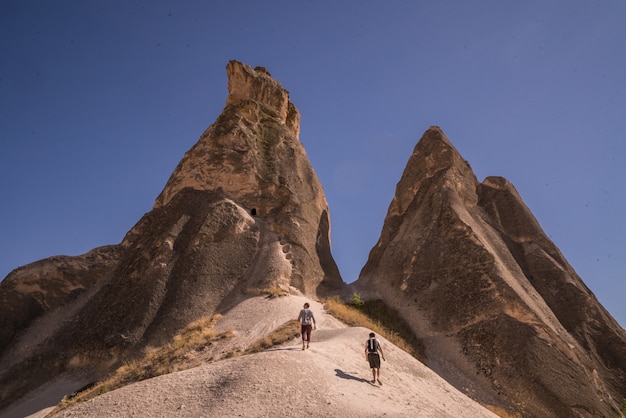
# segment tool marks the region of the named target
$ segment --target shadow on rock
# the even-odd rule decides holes
[[[353,380],[365,383],[371,383],[366,379],[360,378],[347,373],[339,369],[335,369],[336,375],[338,377],[345,379]]]

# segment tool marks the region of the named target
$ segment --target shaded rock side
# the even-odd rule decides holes
[[[243,297],[248,288],[257,289],[277,285],[290,275],[292,267],[276,235],[260,219],[256,220],[222,193],[185,189],[176,195],[167,206],[153,210],[142,218],[116,249],[119,256],[116,263],[96,282],[51,309],[35,317],[18,332],[0,360],[0,408],[6,406],[18,394],[27,393],[62,373],[74,374],[86,380],[78,387],[97,379],[121,362],[138,354],[147,346],[160,346],[187,324],[199,318],[227,310]],[[49,279],[43,275],[38,282],[42,287]],[[96,269],[81,271],[86,278]]]
[[[57,256],[35,262],[23,267],[13,270],[0,284],[0,356],[19,332],[26,328],[38,317],[69,303],[85,290],[93,288],[115,267],[119,260],[120,256],[119,246],[108,246],[95,249],[82,256],[71,257],[65,256]]]
[[[0,285],[0,301],[6,302],[2,309],[2,351],[0,358],[0,409],[61,374],[69,374],[81,386],[99,378],[117,365],[151,346],[159,346],[195,319],[227,311],[246,297],[248,289],[279,287],[292,292],[293,286],[311,298],[344,286],[330,251],[328,207],[320,184],[298,139],[299,117],[296,109],[288,100],[288,93],[262,68],[254,70],[244,64],[232,62],[228,64],[229,96],[224,111],[180,162],[154,206],[126,235],[121,243],[77,257],[59,257],[34,263],[14,271]]]
[[[431,127],[418,142],[398,184],[378,242],[372,250],[355,286],[365,297],[382,299],[401,313],[424,346],[424,361],[455,386],[481,402],[517,411],[528,417],[597,416],[616,416],[626,385],[626,334],[600,304],[545,234],[512,185],[503,178],[490,177],[480,184],[470,168],[439,128]]]

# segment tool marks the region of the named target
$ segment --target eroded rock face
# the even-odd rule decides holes
[[[425,347],[425,362],[446,379],[481,402],[511,409],[536,417],[589,416],[615,416],[626,385],[626,334],[598,302],[543,231],[512,185],[503,178],[491,177],[480,184],[469,166],[439,128],[433,126],[422,136],[409,160],[386,217],[379,241],[372,250],[356,286],[366,297],[380,298],[401,312]]]
[[[79,257],[52,257],[15,270],[0,285],[0,410],[15,398],[67,373],[80,385],[99,379],[122,361],[150,346],[159,346],[186,325],[200,317],[223,312],[240,302],[247,290],[273,287],[296,288],[309,297],[344,294],[346,290],[331,254],[329,214],[323,190],[298,139],[300,117],[286,90],[264,70],[233,61],[227,65],[229,95],[223,112],[180,161],[152,209],[128,232],[121,244],[99,248]],[[424,362],[447,380],[481,402],[522,412],[525,417],[616,416],[626,385],[626,338],[624,331],[602,307],[543,231],[512,185],[504,179],[492,176],[479,183],[472,171],[440,129],[433,126],[419,141],[399,182],[379,240],[354,287],[366,298],[381,298],[401,313],[423,345]]]
[[[299,115],[286,90],[264,70],[233,61],[227,65],[229,95],[223,112],[179,163],[152,209],[127,234],[122,243],[78,257],[59,257],[32,264],[10,274],[0,285],[0,325],[0,409],[18,394],[26,393],[63,372],[80,372],[87,379],[95,379],[124,359],[148,346],[160,346],[193,320],[230,309],[250,289],[280,287],[288,291],[294,288],[313,298],[337,291],[344,286],[330,251],[328,207],[323,190],[299,140]]]
[[[289,276],[283,278],[285,283],[295,286],[307,294],[314,295],[327,293],[341,287],[343,283],[330,252],[328,205],[321,185],[298,138],[300,115],[289,99],[288,92],[261,67],[253,68],[233,60],[227,66],[229,95],[223,112],[212,126],[205,131],[199,141],[183,158],[155,203],[155,209],[165,205],[180,191],[188,187],[198,190],[221,190],[231,199],[258,219],[263,219],[276,234],[293,267]]]
[[[120,253],[118,246],[109,246],[95,249],[84,255],[75,257],[58,256],[39,261],[12,271],[2,282],[0,296],[0,355],[20,332],[29,326],[33,320],[42,315],[69,303],[84,291],[98,285],[109,274],[119,261]]]

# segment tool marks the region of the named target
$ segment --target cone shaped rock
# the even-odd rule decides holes
[[[510,182],[500,177],[487,177],[482,184],[440,128],[431,126],[417,144],[398,183],[377,244],[373,247],[356,283],[344,284],[331,253],[329,208],[322,187],[298,138],[301,118],[288,93],[265,69],[233,61],[227,64],[228,94],[223,112],[179,162],[151,210],[142,217],[119,244],[94,249],[82,257],[52,257],[15,269],[0,284],[0,412],[28,405],[33,413],[44,402],[44,393],[62,396],[100,379],[123,362],[170,340],[177,332],[196,319],[221,313],[230,322],[250,298],[249,289],[280,289],[296,298],[316,300],[333,295],[349,296],[355,290],[366,300],[381,299],[407,322],[422,348],[422,362],[448,382],[444,384],[428,381],[442,393],[454,393],[453,401],[487,416],[491,414],[465,397],[530,417],[617,416],[626,389],[626,335],[552,243]],[[205,365],[202,370],[230,373],[246,361],[235,358],[219,366]],[[244,326],[236,342],[250,344],[242,335],[260,333],[257,318]],[[283,302],[274,314],[279,317],[298,316],[290,302]],[[420,408],[410,405],[393,411],[411,417]],[[456,416],[451,408],[432,403],[442,416]],[[342,405],[347,413],[361,413],[359,408]],[[405,360],[418,370],[422,366],[416,359]],[[341,325],[332,335],[344,333]],[[279,392],[279,382],[271,388]]]

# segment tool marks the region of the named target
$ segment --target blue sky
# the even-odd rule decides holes
[[[623,327],[626,323],[626,222],[624,218],[626,199],[626,2],[621,0],[583,1],[289,1],[51,1],[5,0],[0,3],[0,232],[0,279],[19,266],[54,255],[78,255],[98,246],[119,243],[125,234],[150,208],[180,159],[221,112],[227,96],[225,66],[232,59],[267,68],[287,90],[302,116],[300,138],[324,187],[330,207],[333,254],[347,283],[356,279],[379,235],[395,186],[416,143],[430,124],[441,127],[481,180],[492,174],[510,179],[547,233],[592,291]]]

